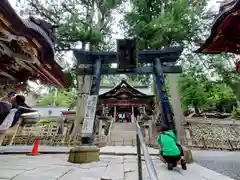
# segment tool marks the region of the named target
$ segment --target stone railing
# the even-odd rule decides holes
[[[64,126],[61,128],[59,124],[49,124],[45,125],[33,124],[27,124],[22,127],[20,127],[17,129],[15,134],[13,133],[6,134],[6,135],[3,141],[2,145],[32,145],[36,139],[39,139],[39,145],[60,146],[70,146],[77,145],[81,144],[81,134],[74,139],[69,134],[63,133],[67,131],[63,131]],[[93,144],[96,144],[100,146],[105,146],[107,140],[105,135],[95,135],[94,138],[95,138]]]
[[[240,150],[240,125],[238,124],[231,123],[227,124],[199,123],[187,123],[185,126],[185,145],[193,148],[212,149],[229,150],[233,151],[236,150]]]
[[[240,150],[240,123],[225,122],[215,123],[217,122],[212,123],[209,121],[203,121],[199,122],[189,122],[184,125],[185,133],[185,145],[191,148],[210,149],[228,150],[233,151]],[[71,140],[70,135],[64,134],[58,134],[57,127],[52,127],[52,130],[38,131],[40,133],[33,133],[32,129],[31,131],[25,130],[23,134],[19,133],[12,139],[13,135],[10,134],[6,136],[3,142],[3,145],[10,145],[12,140],[12,145],[32,145],[38,137],[40,145],[61,146],[66,146],[81,145],[81,135],[77,136],[75,139]],[[135,138],[129,139],[120,138],[116,140],[109,138],[108,143],[114,146],[135,146],[136,142]],[[93,143],[101,147],[107,145],[107,137],[104,135],[96,135]],[[155,136],[151,137],[145,137],[146,145],[153,147],[158,147]],[[43,133],[47,131],[49,133]]]
[[[52,136],[58,134],[58,133],[60,126],[59,124],[53,125],[45,125],[31,124],[27,124],[20,130],[22,131],[18,132],[18,135],[31,135],[31,134],[43,136],[47,136],[51,135]]]
[[[38,139],[40,145],[55,146],[69,146],[80,145],[81,143],[81,135],[75,137],[77,138],[71,140],[70,135],[48,135],[44,136],[28,135],[16,135],[14,139],[13,140],[11,145],[33,145],[35,140]],[[94,144],[102,147],[106,145],[106,136],[97,136],[97,134],[94,138],[94,142],[91,144]],[[11,139],[10,135],[7,135],[4,140],[2,145],[5,146],[10,145]]]
[[[219,122],[213,121],[206,121],[198,122],[194,121],[196,122],[189,122],[184,125],[185,133],[185,142],[184,140],[185,146],[186,146],[190,148],[207,149],[214,149],[223,150],[236,151],[240,150],[240,123],[231,121],[217,121]],[[154,147],[158,147],[156,139],[157,139],[157,135],[152,138],[145,138],[146,144],[149,146]]]

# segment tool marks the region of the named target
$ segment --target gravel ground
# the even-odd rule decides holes
[[[195,151],[194,149],[193,154],[194,158],[197,163],[202,166],[210,169],[230,177],[235,179],[240,180],[240,152],[234,152],[214,151]]]

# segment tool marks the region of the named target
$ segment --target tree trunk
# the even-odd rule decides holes
[[[200,115],[200,111],[197,105],[195,104],[193,104],[196,115]]]

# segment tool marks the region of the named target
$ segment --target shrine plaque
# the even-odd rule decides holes
[[[98,95],[89,95],[87,99],[87,104],[86,102],[85,110],[84,119],[82,127],[82,135],[83,137],[87,137],[91,136],[93,132],[93,128],[94,124],[96,110],[97,104]]]
[[[133,68],[136,68],[136,42],[135,40],[127,39],[119,39],[121,40],[117,40],[117,55],[118,71],[122,71],[122,72],[130,70]]]

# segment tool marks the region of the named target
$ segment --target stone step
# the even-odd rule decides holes
[[[113,145],[135,145],[136,143],[136,124],[134,123],[114,123],[111,132],[111,134],[108,140],[108,144]]]
[[[136,131],[136,124],[134,123],[114,123],[112,129],[112,131],[116,130],[120,131],[118,130],[131,131]]]

